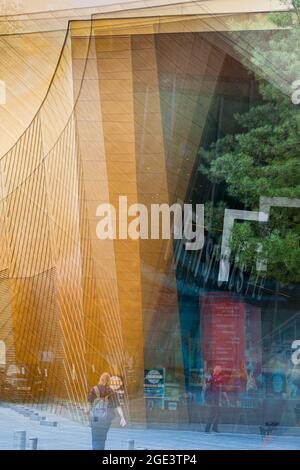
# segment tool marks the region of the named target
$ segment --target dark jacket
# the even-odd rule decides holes
[[[207,381],[206,398],[206,399],[209,404],[216,405],[218,406],[220,400],[220,396],[222,391],[222,387],[224,383],[224,378],[222,373],[217,373],[219,374],[213,374],[209,380]]]
[[[102,398],[108,397],[108,399],[109,407],[113,408],[117,408],[120,404],[118,396],[119,395],[110,388],[111,387],[106,387],[102,385],[97,385],[96,387],[98,388],[101,399]],[[93,403],[97,397],[96,391],[94,386],[90,391],[88,397],[88,401],[90,404],[94,404]]]

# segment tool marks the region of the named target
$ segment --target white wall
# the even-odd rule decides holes
[[[229,12],[227,13],[240,12],[260,12],[273,10],[286,9],[286,7],[281,0],[47,0],[0,0],[0,14],[8,14],[40,12],[80,8],[87,7],[105,7],[106,12],[110,4],[113,11],[131,8],[157,6],[161,5],[188,4],[194,3],[195,8],[201,8],[203,12],[220,13]]]

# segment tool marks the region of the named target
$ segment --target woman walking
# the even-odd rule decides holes
[[[110,386],[111,378],[108,373],[103,373],[100,378],[98,384],[92,388],[88,396],[90,421],[91,422],[92,440],[92,446],[93,450],[105,450],[105,444],[108,432],[115,415],[115,409],[120,417],[120,424],[123,428],[126,424],[123,412],[117,393],[114,392]]]

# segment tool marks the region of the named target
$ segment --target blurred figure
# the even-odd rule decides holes
[[[290,373],[287,377],[287,386],[288,396],[293,399],[295,399],[297,396],[298,392],[298,388],[295,384],[293,380],[292,374],[291,376]]]
[[[206,368],[206,366],[205,366],[203,378],[202,397],[202,401],[204,406],[205,405],[207,400],[207,390],[209,386],[210,381],[212,374],[211,370]]]
[[[262,424],[260,427],[260,431],[262,438],[263,445],[266,445],[267,441],[271,441],[272,439],[273,432],[280,424],[285,410],[286,404],[286,400],[279,398],[277,398],[275,394],[268,393],[263,400],[262,417]]]
[[[257,386],[256,381],[253,370],[249,370],[248,372],[247,370],[247,377],[246,390],[249,395],[250,395],[257,391]]]
[[[295,413],[296,423],[297,426],[300,426],[300,403],[297,403],[294,409]]]
[[[222,396],[223,377],[222,370],[222,366],[215,366],[213,370],[212,374],[207,383],[206,394],[206,402],[210,407],[210,411],[207,423],[205,428],[205,432],[209,433],[211,430],[218,433],[218,426],[220,418],[220,403]]]
[[[287,391],[290,398],[295,399],[297,398],[299,390],[298,391],[299,383],[300,373],[297,366],[296,368],[295,365],[287,374]]]
[[[88,411],[90,418],[92,437],[92,446],[93,450],[105,450],[105,444],[108,432],[115,415],[115,409],[120,417],[120,424],[123,428],[126,424],[123,412],[117,393],[113,391],[110,386],[111,382],[111,376],[107,373],[103,373],[100,378],[98,384],[92,388],[88,396],[88,400],[89,406]]]

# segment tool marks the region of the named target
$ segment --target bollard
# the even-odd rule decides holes
[[[128,450],[134,450],[134,440],[131,440],[127,441],[127,443],[128,445],[127,446]]]
[[[15,431],[13,437],[13,449],[16,450],[25,450],[26,448],[26,431]]]
[[[28,444],[28,446],[29,450],[37,450],[38,440],[38,438],[30,438]]]
[[[38,413],[35,413],[30,416],[30,420],[36,421],[40,421],[40,417]]]

